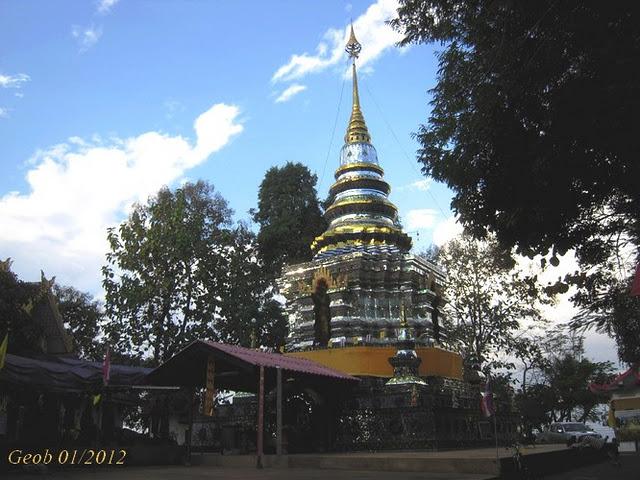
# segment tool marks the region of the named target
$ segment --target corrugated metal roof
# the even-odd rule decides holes
[[[31,358],[7,354],[5,364],[0,373],[0,383],[23,384],[56,391],[87,391],[101,389],[103,381],[102,372],[102,363],[86,361],[74,358],[45,355],[41,355],[37,358]],[[110,375],[110,385],[141,385],[145,383],[147,375],[152,369],[112,364]]]
[[[197,341],[212,349],[217,350],[252,365],[270,368],[280,368],[285,370],[329,377],[353,381],[359,381],[359,379],[350,375],[344,373],[324,366],[311,360],[287,356],[282,354],[265,352],[233,345],[208,341]]]

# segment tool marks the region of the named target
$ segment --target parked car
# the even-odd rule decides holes
[[[600,438],[602,436],[582,423],[572,422],[563,422],[561,423],[554,423],[550,425],[548,429],[538,434],[536,438],[536,443],[565,443],[570,445],[586,436]]]

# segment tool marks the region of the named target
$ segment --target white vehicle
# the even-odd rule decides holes
[[[536,436],[536,443],[561,443],[572,444],[580,440],[582,437],[589,436],[597,438],[601,438],[602,436],[582,423],[572,422],[562,422],[560,423],[554,423],[550,425],[549,429],[542,432]]]

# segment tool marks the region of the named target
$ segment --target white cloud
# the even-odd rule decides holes
[[[402,39],[402,35],[391,28],[386,22],[395,16],[398,6],[398,0],[378,0],[353,22],[354,30],[359,41],[362,45],[362,50],[359,57],[358,65],[361,69],[375,60],[388,49],[393,48]],[[331,28],[325,32],[322,42],[317,45],[315,54],[302,53],[292,55],[288,63],[279,67],[272,77],[272,81],[292,81],[313,73],[317,73],[338,64],[345,58],[344,48],[349,36],[350,26],[340,28]]]
[[[430,209],[414,209],[408,211],[407,216],[407,230],[411,231],[431,228],[434,225],[437,214],[436,210]]]
[[[179,180],[187,170],[203,162],[212,154],[218,151],[244,129],[238,120],[239,110],[235,105],[216,104],[197,118],[194,123],[196,138],[194,143],[183,137],[151,131],[133,137],[99,142],[72,137],[67,142],[37,152],[30,161],[31,167],[26,176],[30,191],[25,194],[10,192],[0,198],[0,247],[3,257],[10,256],[15,260],[14,267],[23,278],[34,278],[40,268],[79,288],[98,291],[100,271],[107,250],[106,229],[122,220],[133,202],[144,201],[162,186]]]
[[[101,14],[108,14],[113,7],[120,1],[118,0],[98,0],[97,12]]]
[[[431,182],[431,179],[422,179],[414,182],[409,185],[410,190],[411,189],[423,191],[427,191],[430,186]]]
[[[540,254],[532,259],[521,256],[515,257],[519,266],[525,274],[537,274],[539,286],[544,287],[580,269],[574,251],[570,250],[563,256],[558,257],[559,261],[558,266],[554,267],[547,262],[545,269],[541,269],[541,258]],[[593,361],[611,361],[617,364],[617,349],[614,340],[609,336],[591,330],[584,333],[585,343],[585,355]],[[578,313],[578,309],[570,299],[578,290],[571,286],[568,292],[556,295],[554,303],[540,307],[543,316],[554,325],[565,325]]]
[[[396,188],[397,191],[403,191],[407,190],[414,191],[416,190],[421,191],[426,191],[430,188],[431,182],[431,178],[423,178],[425,179],[420,179],[413,182],[407,185],[401,186]]]
[[[544,270],[541,265],[542,256],[538,255],[531,259],[525,256],[519,255],[514,255],[518,270],[524,275],[533,276],[537,276],[537,282],[540,287],[545,287],[564,277],[566,274],[573,273],[578,269],[578,264],[573,251],[569,251],[563,256],[559,257],[559,266],[553,267],[548,261]],[[552,324],[557,325],[564,324],[570,321],[573,316],[578,313],[578,310],[569,299],[576,293],[575,287],[571,287],[568,292],[556,295],[554,303],[540,306],[543,315],[546,319],[550,320]]]
[[[585,335],[584,347],[586,356],[593,361],[610,361],[620,368],[623,368],[619,361],[617,353],[617,347],[614,339],[605,334],[600,333],[593,331],[588,331]]]
[[[5,88],[21,88],[23,84],[31,80],[30,76],[24,73],[20,73],[15,75],[10,75],[0,74],[0,87]]]
[[[275,101],[275,103],[281,103],[286,102],[293,98],[297,94],[307,89],[308,88],[304,85],[297,84],[293,84],[285,89],[278,97]]]
[[[433,242],[436,246],[440,247],[463,232],[463,228],[454,216],[452,216],[438,223],[435,228],[433,234]]]
[[[85,52],[98,42],[102,34],[102,27],[94,27],[93,25],[86,27],[80,27],[76,25],[72,27],[72,35],[77,41],[81,52]]]
[[[71,32],[73,37],[77,42],[81,53],[85,52],[95,45],[100,39],[103,33],[102,25],[97,26],[91,25],[84,27],[76,25],[73,26]],[[96,14],[103,15],[108,15],[119,0],[96,0]]]

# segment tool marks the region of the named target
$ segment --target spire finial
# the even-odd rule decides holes
[[[360,107],[359,95],[355,60],[361,52],[362,46],[356,38],[354,33],[353,24],[351,24],[350,36],[345,49],[352,61],[353,93],[353,97],[352,110],[350,119],[345,137],[345,143],[349,144],[354,143],[370,143],[371,139],[362,113]]]
[[[348,54],[351,59],[352,57],[354,64],[356,58],[358,58],[360,51],[361,53],[362,45],[358,41],[355,36],[353,27],[353,23],[351,23],[350,36],[347,44],[345,50]]]

